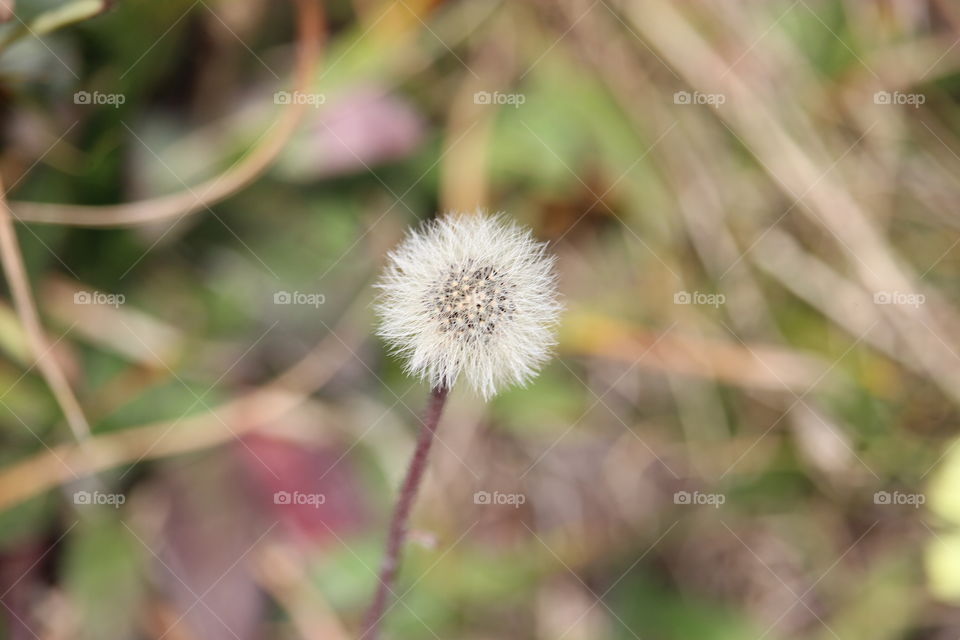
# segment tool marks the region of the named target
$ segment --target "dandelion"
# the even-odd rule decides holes
[[[396,574],[408,520],[449,389],[462,378],[487,400],[507,385],[529,382],[549,356],[561,307],[557,299],[554,258],[546,252],[546,243],[537,242],[530,232],[500,215],[451,213],[411,232],[389,256],[387,269],[378,286],[382,290],[378,311],[381,321],[379,332],[396,354],[406,359],[406,371],[427,381],[433,389],[422,427],[391,521],[377,590],[366,618],[362,639],[376,640]]]
[[[503,215],[449,214],[411,233],[391,255],[389,265],[379,285],[382,291],[379,312],[382,322],[379,333],[398,355],[405,357],[407,371],[428,381],[432,387],[451,388],[461,376],[487,400],[506,385],[527,383],[548,357],[561,306],[557,303],[553,258],[546,251],[546,243],[537,242],[529,231],[507,220]]]

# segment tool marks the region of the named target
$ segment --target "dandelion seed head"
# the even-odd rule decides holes
[[[390,253],[386,270],[378,285],[381,291],[378,312],[381,320],[379,332],[394,352],[405,358],[407,371],[428,381],[433,386],[451,387],[461,376],[486,399],[494,395],[506,385],[526,383],[548,358],[561,308],[557,298],[554,258],[546,252],[546,243],[537,242],[530,231],[508,220],[503,214],[491,215],[479,212],[475,214],[451,213],[410,232],[400,245]]]

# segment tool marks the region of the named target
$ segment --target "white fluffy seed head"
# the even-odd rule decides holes
[[[546,253],[546,243],[537,242],[530,231],[506,219],[503,214],[491,215],[480,212],[474,214],[450,213],[410,232],[400,245],[389,254],[386,270],[377,286],[382,290],[377,310],[382,322],[378,332],[396,354],[406,358],[406,370],[436,386],[452,387],[461,375],[487,400],[508,384],[525,384],[548,358],[551,346],[555,344],[554,333],[562,308],[557,299],[554,257]]]

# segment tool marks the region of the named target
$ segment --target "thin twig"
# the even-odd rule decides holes
[[[78,441],[86,439],[90,434],[88,422],[62,370],[53,355],[51,346],[44,334],[30,289],[22,254],[17,240],[12,218],[5,196],[3,184],[0,179],[0,259],[18,317],[24,329],[30,349],[36,361],[36,365],[46,381]]]
[[[361,640],[377,640],[380,623],[385,615],[388,593],[393,593],[393,587],[399,564],[401,550],[407,534],[409,516],[426,468],[428,456],[442,411],[448,394],[448,388],[438,387],[431,391],[430,399],[415,450],[398,498],[391,520],[384,559],[380,569],[378,585],[373,601],[365,619],[364,630]]]

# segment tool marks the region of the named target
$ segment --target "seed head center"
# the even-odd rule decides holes
[[[511,297],[512,286],[495,267],[471,260],[460,266],[453,266],[432,291],[429,302],[432,318],[438,322],[440,331],[444,333],[452,332],[459,338],[469,341],[481,340],[488,341],[502,323],[511,319],[515,310]]]

